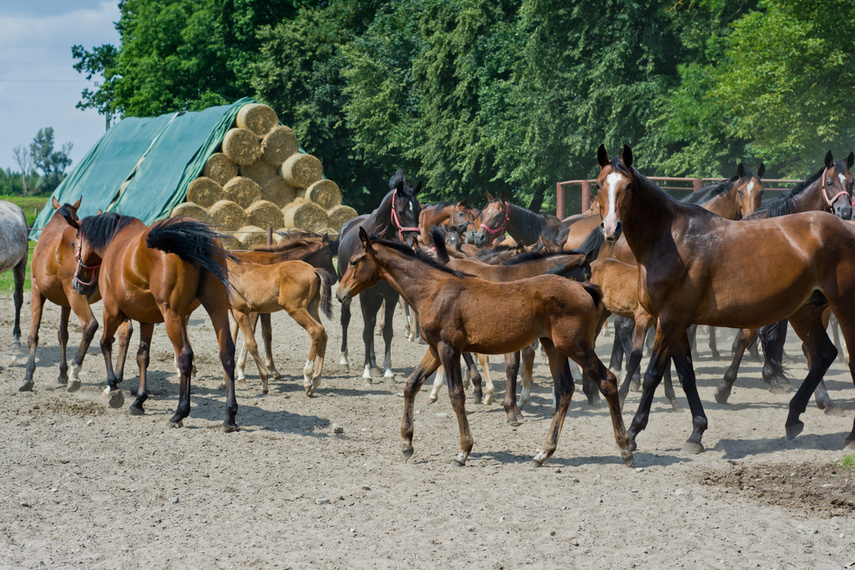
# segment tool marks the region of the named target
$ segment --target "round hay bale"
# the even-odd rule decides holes
[[[325,228],[330,225],[327,215],[325,210],[315,203],[309,202],[296,202],[286,206],[283,210],[284,220],[283,227],[287,229],[298,229],[308,231],[317,231]]]
[[[225,194],[222,186],[212,179],[204,176],[192,180],[188,186],[187,191],[186,200],[196,204],[204,208],[209,208],[218,201],[225,198]]]
[[[266,105],[257,103],[251,103],[243,106],[238,112],[236,119],[236,123],[239,128],[247,129],[262,137],[266,134],[278,124],[278,118],[276,112],[270,107]]]
[[[283,223],[284,219],[282,210],[274,203],[266,200],[259,200],[250,206],[246,211],[249,224],[260,227],[265,229],[269,227],[276,229],[283,227]]]
[[[298,153],[289,157],[281,166],[280,172],[285,181],[294,186],[300,188],[307,188],[313,183],[321,179],[323,174],[323,168],[320,160],[312,155]]]
[[[230,179],[238,175],[238,166],[224,153],[219,152],[211,154],[202,170],[202,175],[209,178],[215,182],[222,186]]]
[[[239,128],[231,128],[226,134],[223,140],[222,145],[223,152],[233,161],[239,165],[250,165],[261,157],[261,146],[257,135],[251,130]]]
[[[247,208],[252,204],[260,199],[261,195],[261,186],[253,180],[242,176],[239,176],[232,179],[223,187],[225,199],[230,200],[236,203],[242,208]]]
[[[297,189],[287,183],[283,178],[276,176],[262,185],[261,190],[261,200],[266,200],[275,204],[281,208],[293,201],[297,196]]]
[[[298,144],[297,139],[292,129],[286,126],[278,125],[263,137],[261,144],[262,152],[262,159],[278,168],[284,161],[298,151]]]
[[[213,220],[209,212],[204,208],[192,202],[185,202],[175,207],[171,212],[170,217],[186,217],[206,223],[211,224]]]
[[[329,210],[341,204],[342,195],[337,184],[331,180],[323,179],[311,184],[307,189],[299,191],[299,196],[316,203],[326,210]]]
[[[247,221],[247,216],[245,211],[241,206],[234,202],[229,200],[221,200],[212,205],[209,211],[215,225],[225,230],[236,230],[246,225]]]
[[[267,230],[254,225],[248,225],[239,229],[233,236],[241,243],[243,249],[250,249],[257,245],[262,245],[266,244],[267,236]]]
[[[274,177],[279,178],[277,168],[263,160],[259,160],[249,165],[242,165],[240,168],[240,176],[248,178],[254,181],[261,186]]]
[[[244,249],[243,244],[236,238],[234,234],[226,234],[222,233],[218,235],[223,247],[228,250],[235,250]]]
[[[336,233],[340,230],[343,224],[347,221],[357,216],[356,210],[349,206],[343,205],[338,205],[327,212],[330,227],[335,229]]]

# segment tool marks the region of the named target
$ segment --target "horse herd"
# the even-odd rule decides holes
[[[109,212],[78,219],[80,203],[58,204],[33,251],[29,355],[21,391],[32,390],[41,316],[46,300],[61,306],[59,382],[75,392],[84,356],[99,326],[90,304],[103,300],[101,348],[107,371],[105,397],[114,408],[124,405],[120,386],[134,321],[139,322],[139,389],[129,412],[142,415],[147,397],[146,376],[154,324],[162,321],[174,348],[181,395],[170,425],[179,427],[190,412],[190,381],[195,368],[186,326],[190,314],[201,305],[208,314],[217,338],[226,394],[225,431],[237,430],[235,339],[240,329],[246,346],[237,361],[237,379],[242,379],[246,351],[255,359],[265,394],[270,376],[278,377],[271,355],[270,313],[284,309],[308,332],[312,342],[303,372],[305,393],[312,396],[321,378],[328,337],[318,313],[331,317],[332,280],[337,279],[342,329],[341,364],[349,368],[347,336],[352,298],[358,297],[364,321],[364,379],[391,374],[392,315],[400,297],[412,312],[412,327],[428,345],[425,355],[406,381],[401,432],[404,457],[413,455],[414,398],[430,374],[437,373],[432,402],[445,377],[459,429],[460,449],[455,462],[464,465],[474,445],[466,413],[461,357],[466,361],[476,400],[490,402],[495,392],[486,362],[487,354],[505,354],[507,387],[503,404],[509,423],[516,423],[530,393],[532,363],[538,341],[549,362],[556,408],[545,441],[532,460],[539,466],[554,453],[574,389],[571,360],[582,370],[585,395],[596,406],[600,393],[608,406],[621,459],[632,466],[637,437],[647,427],[654,391],[664,376],[667,397],[678,407],[669,375],[672,360],[691,409],[692,431],[683,450],[700,453],[707,420],[696,386],[692,357],[694,328],[698,325],[739,328],[732,362],[715,397],[726,403],[744,350],[756,336],[764,343],[764,378],[775,388],[781,388],[781,347],[787,320],[803,343],[810,371],[791,400],[785,425],[787,438],[795,438],[805,426],[800,419],[813,392],[820,407],[832,407],[821,380],[838,352],[825,330],[833,313],[848,348],[855,345],[855,282],[855,228],[852,224],[854,154],[836,162],[829,151],[819,171],[779,199],[762,202],[762,163],[755,173],[739,165],[736,175],[677,202],[635,169],[629,146],[612,159],[602,145],[597,152],[599,191],[591,211],[562,220],[537,214],[492,195],[481,211],[461,202],[420,207],[416,188],[398,170],[377,210],[347,222],[336,241],[310,234],[288,234],[280,244],[245,252],[223,250],[214,228],[183,217],[146,225],[136,218]],[[616,315],[614,365],[622,350],[629,356],[622,386],[593,351],[597,336],[609,315]],[[651,356],[641,384],[639,408],[627,430],[620,409],[639,368],[646,332],[655,326]],[[19,316],[26,259],[26,226],[23,222],[24,263],[13,255],[0,269],[15,267],[15,341],[20,335]],[[67,324],[72,310],[80,319],[83,335],[70,371],[66,362]],[[373,345],[378,313],[385,305],[383,372],[378,367]],[[267,359],[261,359],[253,333],[260,319]],[[17,213],[0,212],[6,228],[18,227]],[[484,394],[473,354],[481,360],[487,386]],[[516,382],[521,364],[523,389],[517,401]],[[855,424],[845,446],[855,450]],[[116,336],[119,340],[115,369],[111,352]],[[6,229],[4,241],[21,241]]]

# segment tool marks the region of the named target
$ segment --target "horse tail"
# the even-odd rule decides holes
[[[146,247],[178,255],[182,260],[199,265],[203,270],[211,274],[224,285],[230,293],[235,288],[229,280],[228,270],[225,264],[226,257],[236,261],[236,257],[224,250],[219,240],[219,234],[210,228],[207,224],[188,218],[170,218],[157,223],[150,228],[146,241]]]
[[[332,319],[331,286],[332,278],[326,270],[322,269],[315,269],[315,273],[320,281],[320,307],[323,313],[328,319]]]
[[[581,245],[575,249],[576,253],[585,255],[586,261],[590,262],[598,258],[602,246],[605,241],[605,236],[599,227],[595,227],[589,234]]]
[[[586,282],[579,283],[584,289],[592,298],[595,306],[598,311],[601,309],[603,302],[603,293],[601,288],[597,285]]]
[[[447,264],[450,259],[447,249],[444,237],[441,230],[436,226],[432,226],[430,229],[430,239],[434,246],[436,256],[442,264]]]

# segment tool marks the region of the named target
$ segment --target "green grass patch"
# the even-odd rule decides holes
[[[8,201],[21,207],[26,216],[28,226],[32,226],[36,218],[41,211],[50,199],[50,196],[29,196],[25,197],[19,196],[0,196],[0,200]]]
[[[0,294],[5,295],[11,295],[14,291],[14,270],[10,270],[0,275]],[[28,259],[26,271],[26,275],[24,287],[24,291],[27,292],[31,290],[31,280],[30,276],[33,251],[35,246],[35,242],[29,242],[28,255]]]
[[[855,453],[846,456],[839,460],[838,464],[845,468],[846,468],[855,473]]]

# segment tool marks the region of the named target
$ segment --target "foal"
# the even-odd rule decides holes
[[[337,297],[343,302],[381,280],[386,280],[421,315],[420,330],[430,349],[408,379],[404,394],[405,405],[401,429],[404,455],[408,460],[413,454],[413,409],[415,397],[426,378],[442,365],[448,377],[450,399],[458,420],[460,435],[460,451],[455,461],[464,466],[474,444],[466,414],[460,360],[461,352],[500,354],[518,351],[539,338],[547,355],[553,378],[557,405],[545,442],[532,462],[539,466],[554,453],[574,388],[567,357],[572,358],[598,385],[608,403],[616,441],[625,464],[632,465],[632,453],[621,415],[615,376],[600,361],[594,350],[594,340],[601,301],[599,288],[553,275],[547,275],[505,283],[493,283],[454,271],[402,244],[370,237],[360,228],[361,251],[355,251],[337,288]]]

